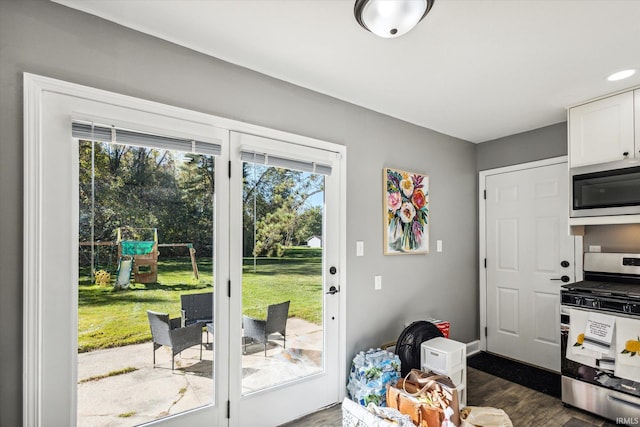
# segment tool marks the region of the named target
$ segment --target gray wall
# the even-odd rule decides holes
[[[391,118],[191,51],[47,1],[0,0],[0,228],[0,361],[0,427],[21,425],[22,365],[22,157],[22,72],[29,72],[200,111],[342,144],[348,147],[347,231],[348,279],[344,286],[347,298],[347,355],[349,359],[358,350],[396,339],[405,321],[428,314],[450,320],[453,339],[468,342],[478,338],[476,179],[476,146],[472,144]],[[445,252],[419,256],[382,256],[381,174],[385,165],[429,174],[431,182],[431,241],[442,239]],[[355,257],[356,240],[365,241],[365,257]],[[383,275],[383,290],[373,290],[373,275]]]
[[[556,124],[482,143],[478,145],[477,158],[477,171],[485,170],[567,155],[567,125],[565,121]]]

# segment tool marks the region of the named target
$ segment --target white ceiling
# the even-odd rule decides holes
[[[640,84],[640,71],[630,79],[613,83],[605,81],[609,73],[628,68],[640,68],[640,0],[436,0],[431,12],[414,30],[396,39],[379,38],[361,28],[353,17],[354,0],[53,0],[58,2],[241,66],[446,134],[477,143],[564,121],[567,106]]]

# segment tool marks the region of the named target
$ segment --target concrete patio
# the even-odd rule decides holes
[[[157,350],[155,368],[152,357],[152,343],[141,344],[78,354],[78,424],[84,426],[132,426],[209,404],[213,395],[213,383],[211,379],[213,364],[213,355],[211,342],[203,350],[203,359],[199,360],[199,347],[192,347],[175,358],[176,369],[171,372],[171,354],[169,349],[164,347]],[[243,394],[247,394],[276,383],[280,383],[318,372],[322,369],[322,330],[320,326],[295,318],[289,318],[287,322],[287,348],[282,348],[282,339],[277,339],[269,343],[266,358],[262,344],[250,345],[243,357]],[[109,376],[105,375],[120,370],[132,370],[130,372]],[[206,342],[205,331],[202,342]]]

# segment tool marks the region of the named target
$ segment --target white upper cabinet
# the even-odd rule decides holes
[[[619,160],[636,156],[640,158],[635,147],[634,136],[634,92],[630,91],[595,101],[575,107],[569,109],[569,155],[571,167],[576,167]],[[635,91],[636,112],[640,110],[640,91]],[[640,117],[635,122],[636,129],[640,131]],[[640,140],[637,145],[640,149]]]

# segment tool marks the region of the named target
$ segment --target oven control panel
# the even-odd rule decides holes
[[[630,301],[627,299],[597,295],[588,295],[583,292],[567,291],[561,291],[561,304],[565,306],[571,306],[600,311],[604,311],[616,313],[624,313],[632,315],[640,315],[640,303]]]
[[[634,257],[623,257],[622,260],[622,265],[625,266],[640,266],[640,258]]]

